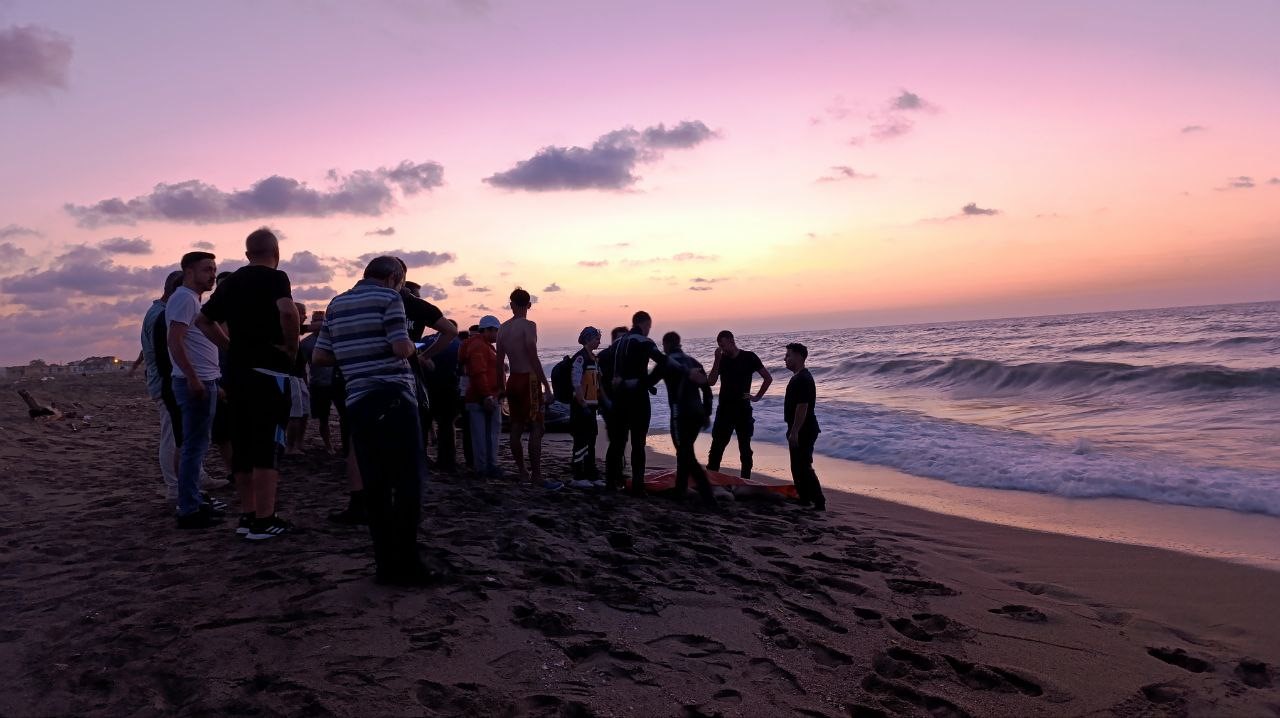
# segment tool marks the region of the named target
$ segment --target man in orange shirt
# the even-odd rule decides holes
[[[470,335],[459,351],[458,361],[468,377],[468,385],[464,400],[470,429],[471,451],[476,475],[499,478],[503,475],[497,464],[497,454],[501,420],[499,405],[499,396],[502,391],[495,347],[501,322],[493,315],[485,315],[478,324],[479,331]]]

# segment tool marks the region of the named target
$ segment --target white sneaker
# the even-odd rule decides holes
[[[589,489],[596,488],[596,484],[590,481],[578,479],[580,480],[574,480],[569,483],[569,487],[576,489]]]

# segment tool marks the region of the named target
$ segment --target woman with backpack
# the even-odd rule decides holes
[[[573,439],[573,451],[571,461],[571,468],[573,479],[569,485],[573,488],[584,489],[603,487],[604,483],[600,478],[596,460],[595,446],[598,433],[597,412],[599,401],[599,369],[595,350],[599,347],[601,335],[598,329],[588,326],[581,331],[577,342],[583,347],[571,357],[566,357],[552,372],[553,394],[570,406],[570,429]]]

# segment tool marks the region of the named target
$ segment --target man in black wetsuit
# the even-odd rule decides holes
[[[786,390],[784,404],[784,418],[786,422],[791,472],[801,505],[811,506],[817,511],[825,510],[826,503],[819,480],[813,468],[813,452],[820,430],[815,410],[816,400],[816,386],[813,378],[806,366],[808,351],[804,344],[792,343],[786,346],[785,365],[793,373]]]
[[[710,425],[712,392],[705,371],[700,363],[682,351],[680,336],[675,332],[668,332],[663,337],[663,348],[668,358],[663,370],[671,413],[670,426],[677,462],[675,493],[677,500],[684,500],[687,493],[689,476],[693,477],[698,492],[706,508],[714,509],[717,505],[706,473],[697,460],[695,445],[699,433]]]
[[[651,415],[650,394],[656,394],[655,386],[661,378],[661,371],[666,362],[666,357],[648,336],[653,321],[647,312],[639,311],[633,315],[632,329],[609,347],[608,392],[611,402],[612,423],[608,429],[609,444],[606,455],[606,488],[617,488],[623,485],[622,469],[628,438],[631,442],[631,457],[632,471],[631,494],[644,497],[645,447]],[[657,365],[651,373],[648,365],[652,361]]]
[[[754,423],[752,405],[762,399],[772,382],[772,377],[755,353],[738,348],[732,332],[724,329],[717,335],[717,348],[709,378],[710,385],[721,383],[719,399],[712,431],[712,438],[707,467],[711,471],[719,471],[722,457],[732,435],[736,432],[741,463],[741,478],[750,479],[753,453],[751,447]],[[761,376],[762,382],[757,393],[751,394],[752,376],[757,373]]]

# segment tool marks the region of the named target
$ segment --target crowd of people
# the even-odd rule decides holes
[[[281,457],[301,452],[308,419],[315,419],[326,451],[344,455],[350,492],[347,507],[329,514],[334,522],[369,525],[378,582],[415,586],[431,579],[417,552],[416,541],[428,464],[426,446],[435,443],[437,471],[458,473],[456,434],[461,429],[463,461],[470,475],[502,479],[498,453],[505,406],[515,478],[553,492],[567,487],[543,475],[542,443],[547,407],[557,399],[568,405],[573,444],[568,489],[645,493],[645,450],[657,384],[665,383],[677,464],[673,496],[685,500],[691,479],[703,508],[718,508],[707,470],[718,471],[725,450],[736,433],[744,480],[752,473],[753,404],[763,399],[773,380],[757,354],[739,348],[731,331],[721,331],[710,371],[682,349],[680,335],[668,331],[659,346],[649,337],[653,319],[644,310],[611,331],[611,343],[601,351],[602,332],[588,325],[578,335],[579,350],[548,373],[539,359],[537,325],[528,318],[533,298],[519,287],[510,294],[510,319],[486,315],[464,332],[436,306],[422,298],[403,261],[390,255],[371,259],[357,283],[306,320],[306,306],[293,300],[289,277],[281,270],[278,237],[264,227],[246,238],[247,266],[219,275],[213,253],[187,252],[144,318],[141,337],[148,392],[160,411],[159,464],[179,528],[200,530],[223,523],[228,506],[205,492],[226,484],[203,469],[209,446],[217,446],[234,482],[240,511],[235,531],[251,542],[289,535],[295,527],[275,511]],[[826,503],[811,460],[819,430],[814,379],[805,367],[807,348],[795,342],[786,346],[785,365],[793,373],[783,402],[792,473],[800,503],[821,511]],[[595,448],[602,418],[608,441],[602,478]],[[710,428],[711,446],[705,469],[696,452],[696,440]],[[329,418],[337,411],[340,437],[335,445]],[[721,388],[713,422],[712,386]],[[624,478],[630,442],[630,482]]]

